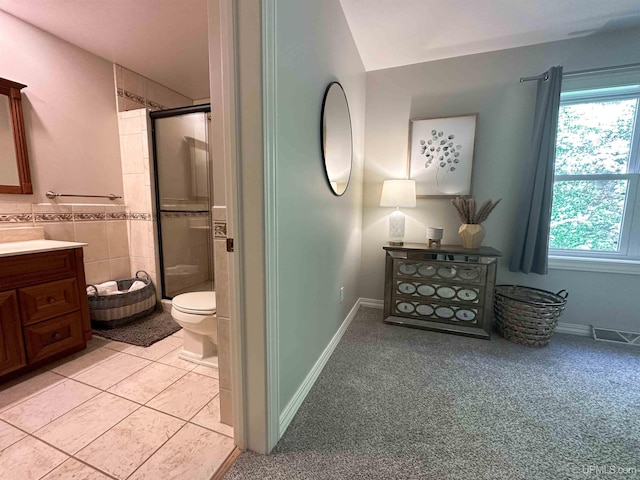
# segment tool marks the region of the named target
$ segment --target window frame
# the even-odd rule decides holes
[[[549,266],[553,268],[615,272],[621,269],[623,273],[640,273],[640,217],[640,206],[638,206],[638,194],[640,179],[640,84],[634,85],[593,88],[562,92],[560,106],[632,99],[637,101],[633,124],[631,141],[628,160],[627,173],[577,174],[556,174],[554,165],[554,183],[561,181],[595,181],[624,179],[628,182],[617,252],[571,249],[549,248]]]

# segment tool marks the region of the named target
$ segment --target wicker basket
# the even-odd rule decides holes
[[[132,321],[150,314],[156,309],[157,303],[155,291],[149,275],[143,271],[138,271],[134,278],[117,280],[118,290],[127,291],[136,280],[145,283],[145,287],[132,292],[113,295],[99,295],[98,290],[93,284],[88,286],[94,288],[95,293],[88,296],[90,318],[92,327],[99,329],[109,329],[121,326]]]
[[[512,285],[498,285],[495,289],[494,310],[497,326],[500,333],[504,338],[518,344],[535,347],[542,347],[547,345],[550,338],[553,334],[559,318],[564,310],[568,293],[565,289],[555,293],[528,287]]]

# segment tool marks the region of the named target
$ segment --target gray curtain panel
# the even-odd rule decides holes
[[[547,264],[553,185],[556,137],[562,78],[562,66],[550,68],[545,78],[538,80],[534,122],[528,162],[525,168],[517,217],[515,240],[509,267],[510,271],[528,273],[547,274]]]

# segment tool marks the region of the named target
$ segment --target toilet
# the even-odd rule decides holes
[[[173,298],[172,303],[171,315],[176,322],[183,327],[183,348],[179,358],[196,363],[218,368],[217,335],[216,297],[215,292],[207,292],[191,292],[178,295]]]

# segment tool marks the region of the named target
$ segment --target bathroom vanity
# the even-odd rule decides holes
[[[0,243],[0,382],[73,352],[86,348],[86,343],[91,337],[87,297],[85,291],[85,278],[83,262],[83,243],[48,240],[31,240],[5,243]]]
[[[489,339],[491,334],[491,322],[493,315],[493,299],[497,260],[502,253],[490,247],[483,247],[473,250],[454,245],[444,245],[438,248],[430,248],[425,244],[406,244],[402,246],[385,246],[386,256],[384,311],[384,322],[393,324]]]

